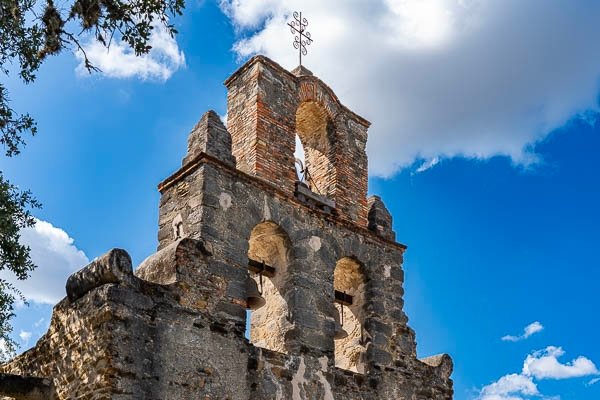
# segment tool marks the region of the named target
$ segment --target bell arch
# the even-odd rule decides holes
[[[289,72],[270,60],[260,56],[255,56],[225,82],[228,90],[227,130],[232,137],[232,153],[236,161],[236,168],[248,174],[267,181],[289,195],[298,197],[327,212],[333,209],[339,217],[363,226],[367,225],[367,210],[366,199],[368,182],[366,149],[367,133],[370,123],[343,105],[330,87],[304,69],[294,72]],[[307,154],[307,166],[312,179],[312,192],[322,197],[312,196],[308,188],[296,184],[298,179],[294,166],[295,133],[298,133]]]
[[[249,293],[254,290],[258,290],[258,293],[265,301],[248,298],[248,308],[252,310],[249,317],[250,321],[250,341],[256,346],[286,354],[285,335],[292,325],[287,321],[288,306],[284,296],[288,273],[288,267],[292,258],[292,246],[288,234],[278,225],[270,220],[258,224],[252,229],[249,239],[248,255],[251,281],[249,287]]]
[[[314,100],[308,100],[300,103],[296,111],[296,133],[304,149],[305,169],[305,182],[313,192],[332,198],[336,192],[337,172],[335,161],[334,145],[336,132],[334,123],[326,107]]]
[[[336,322],[336,332],[334,343],[335,367],[365,374],[365,353],[366,349],[364,328],[365,318],[365,285],[366,281],[363,266],[356,258],[345,257],[337,261],[334,271],[334,285],[337,315],[335,316]]]

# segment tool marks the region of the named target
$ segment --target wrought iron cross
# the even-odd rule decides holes
[[[307,54],[306,46],[310,45],[313,41],[310,32],[306,31],[306,29],[308,22],[306,18],[302,18],[302,13],[293,12],[293,18],[295,19],[288,23],[291,29],[291,32],[295,35],[293,45],[295,49],[298,49],[299,53],[299,62],[302,66],[302,56]]]

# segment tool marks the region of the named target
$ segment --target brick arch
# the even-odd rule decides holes
[[[364,223],[367,214],[366,205],[367,182],[366,169],[367,165],[365,148],[366,140],[366,130],[369,126],[369,122],[355,114],[344,106],[330,87],[314,76],[303,76],[298,78],[296,111],[300,109],[305,104],[318,104],[330,122],[331,129],[328,133],[326,152],[318,151],[318,157],[315,163],[306,158],[307,163],[319,190],[314,190],[326,196],[335,201],[338,212],[352,220]],[[306,152],[307,145],[300,134],[298,135]]]
[[[331,88],[314,76],[303,76],[298,79],[298,102],[296,110],[296,131],[304,148],[307,167],[312,177],[313,182],[308,182],[312,190],[335,200],[338,194],[344,190],[339,185],[339,171],[340,163],[344,161],[343,155],[347,150],[347,140],[343,126],[345,109]],[[320,134],[314,136],[314,130],[308,135],[302,133],[302,124],[298,117],[300,113],[307,109],[312,109],[311,114],[321,121],[321,127],[318,122],[311,125],[321,130]]]
[[[328,110],[322,103],[312,100],[301,101],[296,109],[296,117],[295,132],[303,146],[305,155],[306,181],[312,191],[330,198],[334,198],[337,188],[336,136],[337,130]]]
[[[299,103],[310,101],[313,101],[321,104],[327,112],[329,117],[332,121],[336,120],[343,107],[337,97],[330,88],[317,78],[313,77],[301,77],[298,86],[298,97]]]

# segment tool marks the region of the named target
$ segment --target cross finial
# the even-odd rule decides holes
[[[307,54],[306,46],[310,45],[313,41],[310,32],[306,31],[306,27],[308,24],[307,18],[302,18],[302,12],[299,13],[295,11],[293,15],[294,20],[288,23],[294,36],[294,40],[293,45],[295,49],[298,49],[299,53],[299,61],[300,67],[302,64],[302,56]]]

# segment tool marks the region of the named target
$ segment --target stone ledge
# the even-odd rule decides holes
[[[280,198],[285,199],[291,203],[303,206],[312,212],[317,213],[327,220],[333,223],[349,227],[374,240],[388,244],[401,249],[403,251],[407,249],[407,245],[389,240],[380,236],[366,227],[359,225],[352,221],[346,219],[342,219],[333,215],[325,213],[318,209],[312,209],[297,199],[270,183],[260,178],[250,175],[223,162],[205,153],[200,153],[199,155],[180,168],[158,185],[158,190],[162,194],[167,190],[195,171],[201,166],[205,164],[209,164],[215,166],[220,169],[226,171],[240,179],[257,186],[266,191]]]

